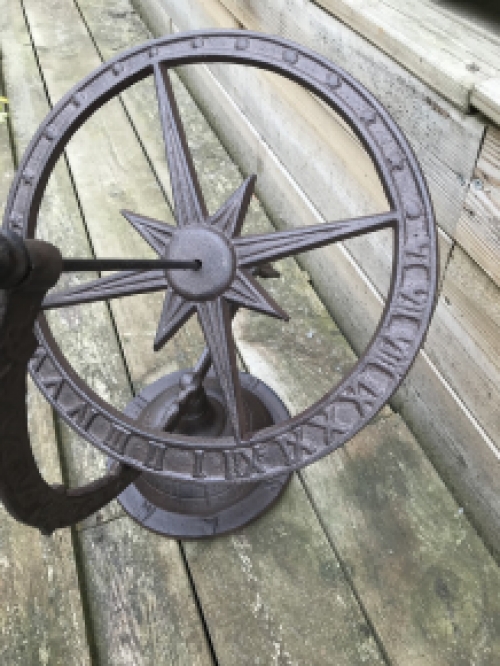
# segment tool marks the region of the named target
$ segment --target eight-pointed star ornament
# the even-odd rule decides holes
[[[231,323],[236,308],[243,307],[287,321],[288,316],[256,280],[250,270],[290,255],[392,225],[395,221],[395,211],[341,222],[335,222],[269,234],[239,236],[254,189],[256,177],[251,176],[236,190],[216,213],[210,216],[205,203],[174,97],[167,67],[159,62],[155,67],[155,82],[174,202],[176,226],[129,211],[121,211],[126,219],[163,260],[197,260],[199,269],[179,272],[160,269],[123,271],[94,280],[62,292],[50,293],[42,305],[48,309],[154,291],[165,290],[166,294],[153,348],[158,351],[193,314],[197,313],[226,404],[227,412],[236,440],[241,441],[248,435]]]

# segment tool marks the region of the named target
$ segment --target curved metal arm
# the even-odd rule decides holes
[[[26,377],[28,364],[37,346],[33,328],[46,292],[55,284],[62,270],[62,259],[58,250],[48,242],[29,240],[24,243],[13,235],[0,235],[0,285],[7,285],[10,289],[0,289],[0,499],[9,513],[19,521],[40,529],[42,533],[49,535],[56,529],[74,524],[88,517],[120,494],[141,473],[129,467],[118,465],[111,474],[80,488],[72,489],[47,484],[39,472],[31,448],[27,424],[26,392],[27,388]]]

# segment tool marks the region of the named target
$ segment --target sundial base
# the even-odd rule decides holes
[[[279,497],[291,478],[291,474],[282,475],[256,483],[240,479],[236,482],[210,483],[170,480],[151,473],[144,473],[119,496],[118,501],[127,513],[142,526],[157,533],[170,537],[194,539],[206,538],[234,531],[250,523],[270,507]],[[254,431],[289,419],[288,411],[279,398],[268,386],[251,375],[240,373],[240,377],[246,413],[247,422]],[[203,382],[208,403],[195,414],[188,415],[184,420],[180,420],[174,431],[201,437],[205,436],[222,436],[232,433],[223,407],[224,398],[216,378],[210,375]],[[156,427],[169,405],[177,398],[179,391],[179,382],[184,373],[179,372],[167,376],[147,387],[126,406],[125,413],[148,427]]]

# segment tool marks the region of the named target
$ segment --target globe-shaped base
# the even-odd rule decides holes
[[[143,527],[166,536],[197,539],[234,531],[247,524],[263,513],[277,500],[291,478],[290,473],[260,482],[239,481],[210,483],[171,480],[149,473],[144,473],[117,498],[126,512]],[[289,419],[288,411],[279,398],[268,386],[251,375],[240,373],[247,421],[255,431]],[[147,387],[126,406],[125,413],[150,427],[155,427],[162,415],[178,395],[180,379],[185,373],[179,372],[167,376]],[[209,405],[209,416],[197,419],[195,428],[179,422],[176,431],[181,432],[189,427],[196,437],[225,435],[230,433],[230,426],[223,406],[224,399],[217,380],[213,375],[209,375],[203,383]]]

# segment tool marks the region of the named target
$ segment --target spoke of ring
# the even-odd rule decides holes
[[[236,359],[235,346],[232,333],[230,307],[221,297],[213,301],[197,304],[198,314],[207,345],[210,351],[212,362],[224,396],[229,419],[233,427],[235,439],[239,442],[245,435],[246,429],[244,408]]]
[[[242,306],[264,314],[288,321],[290,317],[259,284],[256,280],[242,270],[238,270],[234,280],[230,288],[224,293],[224,298],[238,306]]]
[[[158,351],[179,329],[192,315],[196,311],[196,307],[192,303],[188,302],[182,297],[170,290],[166,295],[161,316],[154,343],[154,350]]]
[[[209,220],[209,224],[215,227],[229,238],[239,235],[246,214],[248,209],[255,185],[256,177],[257,176],[253,175],[244,181],[244,182],[231,196],[225,203]]]
[[[184,226],[195,223],[200,224],[207,220],[208,214],[186,138],[175,99],[167,68],[162,62],[154,66],[154,72],[159,109],[173,194],[176,221],[179,226]]]
[[[170,287],[163,270],[140,270],[138,271],[124,271],[84,283],[66,290],[50,294],[44,299],[42,306],[44,310],[122,297],[137,294],[164,290]]]
[[[121,213],[151,247],[161,256],[165,256],[166,249],[176,228],[164,222],[136,214],[127,210],[122,210]]]
[[[333,222],[268,234],[248,236],[235,239],[234,243],[238,258],[240,267],[251,267],[264,262],[271,262],[288,256],[360,235],[365,233],[377,231],[384,228],[395,225],[399,218],[397,211],[390,212],[372,216],[362,217],[344,221]]]

